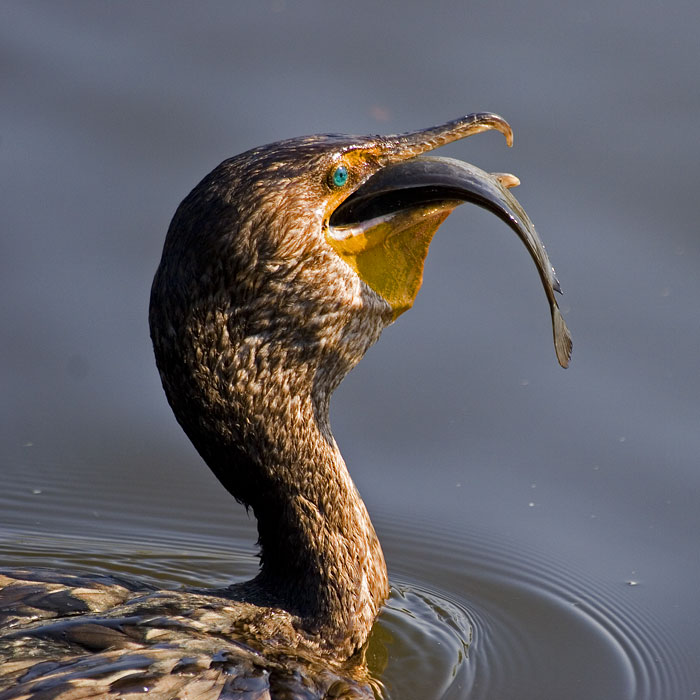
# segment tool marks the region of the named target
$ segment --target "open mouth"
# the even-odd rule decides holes
[[[329,222],[332,237],[338,239],[348,238],[348,230],[365,230],[376,220],[386,221],[398,212],[443,206],[450,210],[462,203],[469,202],[489,210],[510,225],[526,244],[528,248],[544,248],[523,208],[506,189],[520,182],[512,175],[492,175],[468,163],[454,159],[428,156],[420,156],[386,166],[371,177],[337,207],[331,216]],[[558,286],[552,273],[551,278],[556,290]]]
[[[430,185],[402,187],[397,189],[375,190],[375,183],[373,177],[343,202],[332,214],[329,221],[334,237],[346,238],[351,230],[359,230],[376,221],[388,221],[397,212],[421,208],[432,205],[454,207],[466,200],[457,193],[434,184]]]

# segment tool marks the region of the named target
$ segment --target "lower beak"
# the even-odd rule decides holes
[[[530,219],[508,188],[519,182],[511,175],[490,174],[470,164],[455,159],[422,156],[390,164],[378,171],[337,207],[329,219],[328,239],[341,257],[356,270],[359,276],[391,305],[395,318],[411,307],[422,283],[424,262],[435,231],[455,207],[465,202],[471,202],[492,212],[507,223],[524,243],[535,263],[550,305],[556,354],[561,367],[568,366],[572,347],[571,338],[554,296],[554,291],[561,291],[545,249]]]

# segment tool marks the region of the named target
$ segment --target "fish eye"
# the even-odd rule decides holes
[[[347,183],[349,176],[348,170],[346,166],[341,164],[331,171],[330,180],[331,185],[336,188],[343,187]]]

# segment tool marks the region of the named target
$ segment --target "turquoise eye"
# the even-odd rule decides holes
[[[332,184],[336,187],[342,187],[347,183],[348,179],[348,172],[347,167],[343,165],[339,165],[333,172],[331,178]]]

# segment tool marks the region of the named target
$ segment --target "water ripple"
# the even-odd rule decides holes
[[[635,598],[638,587],[592,579],[565,562],[489,536],[455,538],[454,532],[399,518],[381,522],[382,536],[393,559],[402,563],[401,581],[378,625],[390,627],[396,651],[395,669],[389,661],[384,676],[397,679],[390,688],[390,697],[454,698],[468,697],[472,700],[492,698],[584,698],[599,697],[635,700],[652,700],[690,696],[692,685],[689,674],[692,663],[660,624]],[[416,672],[430,676],[419,693],[414,693]],[[449,581],[450,593],[423,583],[427,580]],[[415,604],[405,611],[396,601],[412,600]],[[411,681],[401,683],[402,674],[410,676]],[[410,534],[420,525],[420,537]],[[456,651],[460,646],[465,650],[462,658]]]
[[[367,654],[372,673],[383,683],[388,698],[499,700],[529,700],[611,698],[618,700],[662,700],[693,696],[693,660],[645,606],[645,586],[596,579],[563,560],[488,533],[466,534],[411,517],[379,517],[377,524],[390,567],[393,593],[373,631]],[[218,586],[251,577],[257,568],[250,522],[216,513],[201,527],[183,504],[171,512],[148,511],[148,516],[120,521],[120,513],[93,499],[82,521],[75,515],[86,502],[84,495],[53,479],[49,472],[39,480],[30,473],[18,475],[11,489],[0,495],[0,505],[8,505],[0,538],[0,558],[5,566],[34,564],[67,570],[127,574],[158,586]],[[47,490],[54,494],[43,506]],[[119,522],[120,532],[115,535],[114,522]],[[48,529],[66,535],[46,534]]]
[[[370,670],[381,680],[388,698],[407,698],[406,691],[410,688],[411,697],[450,697],[449,693],[457,687],[463,694],[470,690],[474,679],[473,666],[468,663],[475,621],[467,610],[432,591],[395,582],[389,599],[372,633],[367,653]]]

